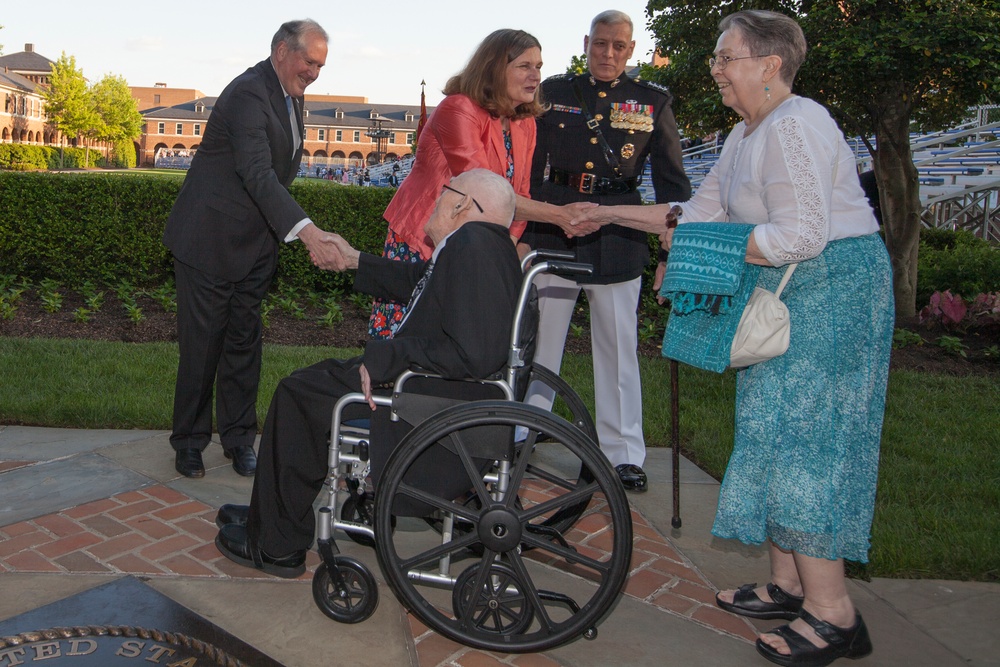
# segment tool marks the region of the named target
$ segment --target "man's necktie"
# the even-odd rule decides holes
[[[416,284],[412,292],[405,309],[405,313],[403,318],[396,327],[392,329],[393,334],[401,328],[406,321],[415,306],[433,271],[434,266],[434,262],[430,260],[425,267],[424,272]]]
[[[300,143],[300,138],[296,116],[294,112],[294,108],[293,101],[290,95],[286,95],[285,100],[289,115],[293,142],[293,154],[297,151]]]

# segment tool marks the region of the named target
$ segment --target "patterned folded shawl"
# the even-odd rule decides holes
[[[728,367],[732,342],[741,315],[756,285],[760,267],[745,263],[746,248],[753,225],[741,223],[695,223],[680,224],[675,231],[660,295],[671,301],[671,308],[662,349],[663,356],[703,369],[721,373]]]

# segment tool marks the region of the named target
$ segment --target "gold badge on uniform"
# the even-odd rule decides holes
[[[653,132],[653,116],[654,110],[652,105],[640,104],[633,100],[629,100],[624,103],[612,103],[610,117],[612,127],[618,129],[646,132]]]
[[[635,151],[635,147],[633,143],[628,143],[623,145],[620,152],[623,159],[628,160],[634,155]]]

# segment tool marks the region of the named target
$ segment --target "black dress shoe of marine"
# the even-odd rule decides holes
[[[244,526],[247,524],[249,513],[249,506],[245,505],[225,504],[219,508],[215,521],[216,525],[221,529],[226,525],[234,524],[232,525]]]
[[[175,467],[176,471],[186,477],[193,478],[202,478],[205,474],[205,469],[202,457],[202,453],[200,449],[192,448],[176,449],[175,458]]]
[[[246,527],[232,524],[223,527],[219,532],[215,541],[217,547],[221,553],[234,562],[247,567],[257,569],[269,574],[284,578],[296,578],[302,575],[306,569],[305,562],[306,550],[295,551],[289,554],[277,557],[271,556],[255,545],[251,545],[247,534]]]
[[[644,492],[648,490],[648,485],[646,473],[639,466],[632,464],[621,464],[615,467],[615,471],[626,490]]]
[[[232,459],[232,466],[235,472],[240,475],[245,477],[254,476],[257,464],[257,458],[252,446],[245,445],[243,446],[238,446],[228,450],[224,450],[224,454],[227,459]]]

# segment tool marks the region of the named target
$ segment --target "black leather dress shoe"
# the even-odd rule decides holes
[[[257,463],[256,455],[252,446],[238,446],[228,450],[224,450],[224,454],[227,459],[232,459],[232,467],[237,474],[248,477],[255,474]]]
[[[648,490],[647,476],[640,466],[630,464],[621,464],[615,467],[615,471],[626,490],[644,492]]]
[[[175,460],[175,467],[178,473],[190,478],[202,478],[205,474],[205,469],[201,450],[194,448],[176,449]]]
[[[245,526],[230,524],[223,527],[217,535],[215,542],[221,553],[234,562],[244,566],[257,569],[269,574],[284,578],[296,578],[302,575],[306,569],[305,564],[306,550],[295,551],[287,555],[278,557],[272,557],[255,545],[251,546]]]
[[[221,529],[226,525],[231,525],[246,526],[249,514],[249,506],[245,505],[225,504],[220,507],[215,520],[216,525]]]

